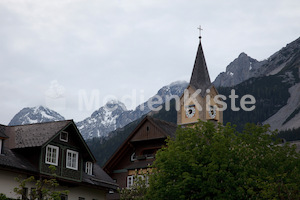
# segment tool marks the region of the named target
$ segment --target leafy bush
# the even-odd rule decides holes
[[[296,152],[295,148],[286,144],[284,145],[275,141],[276,137],[276,132],[271,132],[267,126],[257,126],[253,124],[247,124],[242,133],[237,132],[235,128],[228,124],[225,126],[216,126],[210,122],[199,122],[194,128],[179,128],[176,134],[176,138],[167,140],[167,146],[158,151],[153,168],[153,173],[150,177],[150,186],[147,194],[146,199],[253,199],[300,199],[300,155]]]

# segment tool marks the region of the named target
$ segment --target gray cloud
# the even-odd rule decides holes
[[[0,123],[7,124],[14,114],[24,107],[40,105],[46,105],[45,93],[53,81],[57,81],[65,90],[65,108],[58,112],[67,118],[73,118],[77,121],[87,117],[93,110],[78,110],[78,91],[84,89],[89,94],[95,89],[99,90],[100,100],[109,94],[120,98],[125,95],[130,95],[133,90],[139,91],[143,90],[146,99],[152,95],[162,86],[177,80],[189,80],[192,69],[198,43],[198,32],[196,28],[200,25],[204,28],[202,42],[212,81],[235,58],[242,52],[246,52],[250,56],[259,60],[264,59],[290,42],[299,37],[300,29],[298,23],[300,19],[300,2],[296,0],[241,1],[235,0],[222,1],[196,0],[187,1],[179,0],[174,1],[168,0],[161,1],[139,0],[106,1],[90,0],[55,0],[51,1],[17,0],[13,1],[3,0],[0,4],[0,70],[1,108]]]

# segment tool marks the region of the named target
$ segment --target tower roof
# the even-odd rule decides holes
[[[208,71],[204,55],[201,42],[201,36],[200,38],[199,44],[198,48],[195,61],[193,70],[192,75],[190,81],[190,85],[192,86],[196,89],[201,89],[201,94],[204,95],[206,91],[206,89],[210,87],[211,86],[211,82]]]

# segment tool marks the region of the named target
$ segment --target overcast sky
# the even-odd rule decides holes
[[[132,96],[138,104],[141,100],[146,100],[153,95],[163,86],[178,80],[189,80],[192,70],[199,40],[198,25],[202,27],[202,43],[210,76],[212,81],[220,72],[225,71],[227,65],[243,52],[258,60],[265,59],[300,36],[300,0],[253,0],[249,1],[231,0],[105,0],[0,0],[0,87],[1,91],[0,106],[0,124],[8,124],[14,115],[23,108],[41,105],[47,106],[57,111],[67,119],[82,120],[105,103],[106,99],[115,97],[119,99]],[[126,105],[130,108],[134,107],[134,102],[126,101]]]

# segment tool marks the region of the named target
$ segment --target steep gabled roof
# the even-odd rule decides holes
[[[177,127],[175,124],[157,119],[153,118],[149,116],[146,116],[137,126],[122,144],[114,153],[110,158],[105,164],[103,168],[106,172],[108,172],[110,167],[114,165],[115,162],[117,162],[117,160],[123,156],[123,152],[130,146],[130,142],[131,140],[142,126],[144,125],[146,121],[148,121],[158,128],[160,131],[161,129],[162,134],[164,134],[164,138],[167,138],[168,136],[173,137],[175,137],[175,134]]]
[[[193,70],[190,81],[190,85],[194,87],[197,91],[197,89],[201,89],[201,94],[203,97],[205,93],[207,88],[210,87],[211,83],[211,82],[208,71],[204,55],[201,42],[201,39],[200,39],[198,48],[194,65]]]
[[[44,144],[51,138],[71,123],[75,123],[71,120],[63,120],[65,121],[60,121],[41,123],[13,126],[9,126],[9,135],[10,139],[14,139],[14,144],[13,142],[12,148],[19,148],[34,147],[38,147],[43,145]]]
[[[63,121],[59,121],[33,124],[13,126],[4,126],[0,125],[0,132],[1,136],[6,136],[3,138],[8,138],[8,143],[12,142],[8,147],[4,147],[3,152],[0,156],[0,169],[17,171],[21,173],[30,174],[40,174],[38,167],[32,164],[28,158],[21,153],[26,148],[32,151],[40,151],[41,147],[45,146],[55,138],[61,131],[66,130],[75,130],[75,131],[79,138],[81,147],[81,154],[85,149],[94,162],[97,161],[85,142],[79,131],[76,126],[73,120],[65,120]],[[96,188],[100,187],[106,189],[116,189],[118,185],[95,163],[94,163],[93,170],[93,175],[89,175],[83,172],[82,175],[82,182],[78,184],[85,185],[91,187],[95,186]],[[63,179],[65,177],[58,177]]]
[[[57,121],[40,123],[23,125],[11,126],[6,126],[6,132],[9,138],[9,143],[10,143],[9,147],[12,149],[26,148],[31,147],[41,147],[47,144],[62,131],[69,127],[73,127],[84,147],[94,162],[97,162],[94,156],[85,142],[81,134],[77,128],[73,120],[65,120],[63,121]]]

